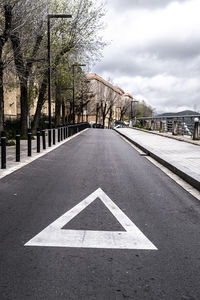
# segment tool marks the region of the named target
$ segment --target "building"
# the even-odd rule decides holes
[[[110,128],[114,124],[115,120],[121,120],[121,111],[125,105],[129,105],[133,97],[129,94],[125,93],[121,88],[117,86],[113,86],[113,85],[96,74],[92,73],[93,74],[87,74],[86,76],[88,84],[88,99],[89,101],[87,106],[88,122],[100,124],[104,125],[106,128]],[[129,103],[126,102],[129,101]]]
[[[83,117],[81,120],[99,124],[104,125],[104,127],[109,128],[114,124],[115,120],[120,120],[125,106],[130,105],[130,103],[133,98],[130,94],[125,93],[120,87],[113,85],[96,74],[91,73],[86,75],[87,86],[86,97],[84,100],[85,104],[83,107]],[[15,119],[20,118],[20,90],[16,87],[11,89],[5,88],[5,100],[4,109],[5,119]],[[33,103],[30,105],[29,120],[26,121],[33,119],[35,112],[37,104],[37,99],[34,99]],[[44,115],[48,115],[48,105],[47,100],[43,107],[42,112]],[[66,103],[66,107],[64,111],[65,117],[67,116],[67,121],[70,113],[69,108]],[[55,104],[52,98],[52,115],[55,116]],[[80,119],[80,117],[76,111],[75,119],[77,123]],[[61,108],[61,120],[63,112]],[[70,102],[72,103],[72,99]]]

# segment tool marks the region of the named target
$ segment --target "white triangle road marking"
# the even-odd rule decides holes
[[[109,197],[104,192],[101,188],[99,188],[82,201],[57,219],[25,244],[25,246],[37,246],[60,247],[94,248],[129,249],[158,250],[154,245],[139,229]],[[62,229],[66,224],[76,216],[90,204],[98,198],[101,200],[124,228],[127,231],[103,231],[81,230]]]

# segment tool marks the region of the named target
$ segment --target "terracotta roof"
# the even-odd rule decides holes
[[[119,90],[122,94],[125,94],[124,90],[117,86],[114,87]]]
[[[128,93],[125,93],[124,95],[125,97],[129,97],[129,98],[133,99],[133,96]]]
[[[95,79],[101,82],[105,85],[109,87],[113,90],[119,94],[123,94],[121,90],[119,90],[121,89],[112,85],[112,84],[105,80],[101,77],[98,75],[94,73],[88,73],[90,74],[86,74],[86,77],[88,80]]]
[[[122,95],[123,95],[132,99],[133,99],[133,96],[128,93],[125,93],[124,90],[117,86],[113,86],[112,84],[105,80],[101,77],[98,75],[94,73],[88,73],[90,74],[86,74],[86,78],[89,80],[95,79],[101,82],[105,85],[109,87],[119,94]]]

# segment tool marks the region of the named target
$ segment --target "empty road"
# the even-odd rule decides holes
[[[89,129],[53,151],[6,177],[0,180],[0,300],[19,300],[119,300],[123,299],[146,300],[200,300],[200,202],[181,187],[127,143],[115,132],[111,130]]]

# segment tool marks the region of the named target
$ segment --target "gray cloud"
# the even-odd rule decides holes
[[[156,108],[158,112],[165,111],[177,111],[181,109],[195,109],[200,110],[200,35],[197,29],[200,23],[198,13],[200,7],[200,3],[194,0],[186,1],[176,1],[183,5],[179,6],[175,5],[169,9],[165,9],[166,5],[175,1],[165,0],[137,0],[116,0],[108,2],[110,11],[109,20],[113,20],[109,24],[108,36],[114,41],[105,51],[103,60],[95,67],[94,72],[105,78],[111,78],[117,85],[137,98],[146,100],[151,106]],[[133,17],[129,23],[123,13],[126,10],[130,10],[129,18]],[[136,9],[132,11],[135,8],[147,9],[144,12]],[[162,8],[159,10],[152,10],[155,8]]]
[[[101,73],[105,71],[112,73],[113,77],[124,76],[131,76],[152,77],[162,73],[168,74],[173,76],[191,78],[196,77],[200,77],[200,55],[191,49],[191,55],[180,52],[172,45],[165,49],[158,45],[154,48],[143,49],[141,52],[130,47],[129,49],[123,49],[123,55],[118,51],[114,50],[101,61],[96,67],[96,72]],[[154,49],[158,49],[157,51]]]
[[[113,53],[111,57],[109,57],[105,58],[101,64],[100,62],[96,68],[96,70],[99,74],[105,70],[109,72],[112,72],[113,76],[124,76],[122,75],[128,76],[126,75],[133,76],[141,76],[150,77],[156,73],[155,70],[155,65],[153,69],[151,65],[146,65],[146,66],[141,62],[139,57],[128,55],[128,53],[124,53],[123,57],[120,53],[116,52],[117,53]]]
[[[171,39],[162,40],[158,40],[150,44],[143,48],[144,49],[142,50],[155,55],[159,58],[164,59],[175,59],[180,60],[191,59],[199,55],[200,55],[200,38],[199,40],[195,39],[193,40],[191,36],[191,39],[188,39],[184,41],[180,41],[177,39],[176,41]]]
[[[152,9],[164,7],[168,5],[173,2],[178,2],[182,3],[188,1],[188,0],[148,0],[116,0],[112,1],[112,4],[109,3],[110,1],[111,0],[107,0],[109,5],[113,6],[114,9],[121,11],[125,10],[129,10],[137,8],[148,9]]]

